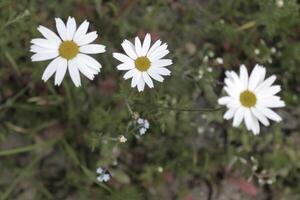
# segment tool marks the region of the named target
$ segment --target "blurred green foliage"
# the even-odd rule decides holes
[[[251,198],[262,199],[300,199],[300,175],[299,127],[300,107],[299,103],[300,81],[300,31],[299,0],[283,0],[283,5],[277,0],[122,0],[66,0],[62,1],[22,0],[0,0],[0,150],[0,199],[129,199],[234,199],[238,191],[226,198],[227,182]],[[31,63],[29,50],[31,38],[41,37],[36,28],[40,24],[55,29],[54,17],[66,18],[73,15],[79,23],[86,19],[92,23],[91,30],[96,30],[101,34],[98,42],[107,46],[106,54],[94,56],[104,65],[101,74],[92,82],[85,80],[81,88],[75,88],[67,75],[61,87],[54,87],[52,79],[45,83],[40,79],[47,62]],[[277,83],[282,85],[282,95],[288,107],[277,111],[284,119],[283,123],[264,128],[260,136],[254,136],[243,128],[232,128],[230,123],[222,119],[223,110],[212,112],[182,112],[169,108],[217,108],[217,99],[221,94],[224,70],[231,69],[236,70],[243,62],[250,69],[257,63],[267,66],[268,74],[277,74]],[[174,64],[171,68],[172,76],[162,84],[154,84],[156,88],[140,93],[130,88],[130,82],[122,80],[122,74],[115,68],[118,63],[111,56],[112,52],[121,52],[121,42],[126,38],[132,40],[137,34],[142,38],[146,31],[168,43]],[[139,136],[133,118],[127,106],[136,114],[150,121],[150,129],[145,136]],[[107,184],[97,183],[95,170],[99,166],[107,168],[114,178]],[[124,145],[118,142],[119,135],[124,135],[128,140]],[[248,190],[254,187],[256,197]],[[216,58],[223,58],[223,63],[218,62]]]

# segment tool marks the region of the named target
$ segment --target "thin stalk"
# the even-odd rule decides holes
[[[107,186],[98,182],[94,174],[94,173],[81,163],[75,151],[72,147],[71,144],[70,146],[66,140],[62,140],[64,148],[65,148],[70,157],[71,159],[72,157],[73,162],[81,168],[83,172],[88,178],[89,179],[93,182],[100,186],[107,191],[111,193],[112,193],[112,190]]]
[[[0,157],[3,156],[9,156],[17,154],[24,153],[32,151],[41,147],[48,146],[48,147],[53,145],[58,141],[56,140],[57,139],[46,142],[42,142],[38,144],[31,145],[23,147],[16,148],[12,149],[4,150],[0,151]]]
[[[220,108],[184,108],[168,107],[161,107],[164,109],[177,111],[182,112],[214,112],[222,110],[224,108],[218,107]]]
[[[8,199],[10,195],[14,190],[17,186],[18,182],[24,178],[29,173],[33,171],[32,168],[37,164],[40,159],[40,156],[36,156],[27,167],[23,170],[22,171],[17,178],[15,178],[10,186],[8,187],[0,198],[2,200],[4,200]]]

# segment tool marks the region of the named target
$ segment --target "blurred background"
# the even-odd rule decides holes
[[[279,199],[300,200],[300,119],[300,84],[300,19],[299,14],[300,2],[296,0],[79,0],[50,1],[35,0],[0,0],[0,199],[26,200],[39,199],[54,199],[81,200],[85,199],[116,200],[196,200]],[[100,35],[96,42],[107,46],[107,53],[94,56],[103,66],[101,73],[93,82],[82,77],[83,86],[76,89],[68,74],[60,87],[55,87],[53,77],[46,84],[40,79],[48,62],[31,63],[30,40],[42,36],[37,30],[38,25],[43,25],[55,31],[54,17],[60,17],[65,21],[69,15],[75,17],[78,24],[86,19],[91,22],[90,31],[96,30]],[[206,111],[184,111],[180,108],[218,108],[217,100],[222,94],[222,85],[225,69],[238,70],[240,64],[246,64],[250,71],[257,62],[267,67],[267,75],[277,74],[276,83],[282,86],[281,95],[286,103],[286,108],[276,110],[284,119],[282,123],[262,128],[260,136],[255,136],[243,126],[232,128],[230,121],[223,120],[224,110]],[[146,32],[151,32],[153,41],[159,38],[168,43],[174,65],[170,67],[172,74],[163,84],[155,82],[155,89],[147,89],[142,93],[130,88],[130,82],[122,79],[123,73],[115,69],[119,62],[112,58],[112,52],[122,52],[120,43],[126,38],[131,40],[137,35],[143,38]],[[134,121],[137,115],[150,121],[150,128],[145,135],[140,135]],[[112,176],[108,183],[98,183],[96,171],[98,167],[106,168]],[[118,141],[121,134],[128,139],[125,144]]]

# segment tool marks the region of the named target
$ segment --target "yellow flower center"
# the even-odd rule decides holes
[[[59,55],[64,58],[68,60],[72,59],[73,58],[77,55],[79,51],[79,47],[78,46],[75,42],[71,41],[64,41],[60,44],[59,49]]]
[[[257,101],[256,95],[252,92],[248,90],[246,90],[240,94],[240,101],[242,105],[249,108],[255,106]]]
[[[149,68],[151,64],[150,60],[146,57],[144,56],[140,56],[142,57],[138,57],[135,61],[135,65],[138,70],[144,72],[142,71],[147,71]]]

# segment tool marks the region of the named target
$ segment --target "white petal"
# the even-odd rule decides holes
[[[281,100],[277,100],[277,98],[272,98],[275,96],[271,96],[273,97],[263,99],[259,99],[257,104],[258,104],[264,107],[272,108],[276,108],[285,107],[285,102]]]
[[[150,124],[148,120],[145,120],[144,122],[144,126],[147,130],[148,128],[149,130]]]
[[[86,35],[89,25],[89,22],[85,20],[78,28],[75,34],[74,35],[73,41],[74,40],[78,45],[78,43],[81,39],[82,37]]]
[[[250,109],[246,108],[245,111],[244,118],[247,129],[247,130],[251,130],[253,125],[253,121],[252,116]]]
[[[236,100],[237,99],[231,98],[233,99],[229,102],[228,103],[226,106],[229,108],[236,108],[241,106],[241,105],[240,101]]]
[[[47,53],[37,53],[32,56],[31,55],[31,60],[34,62],[39,61],[43,61],[52,59],[58,57],[59,54],[58,51],[53,51],[55,52]]]
[[[67,40],[68,36],[67,30],[65,25],[63,21],[59,18],[55,18],[57,31],[58,31],[59,35],[62,40]]]
[[[269,87],[264,90],[259,90],[261,91],[257,93],[258,98],[263,98],[270,97],[276,94],[281,91],[281,87],[279,85],[275,85],[270,87]]]
[[[100,182],[105,182],[104,177],[105,176],[101,175],[97,177],[97,180]]]
[[[266,68],[262,66],[261,67],[260,75],[259,79],[259,83],[257,84],[260,84],[264,81],[266,73]]]
[[[279,122],[283,119],[276,113],[270,109],[269,108],[257,106],[258,110],[260,110],[262,113],[263,114],[268,118],[274,121]]]
[[[218,104],[222,105],[226,105],[227,104],[233,100],[233,98],[228,96],[224,96],[226,97],[222,97],[218,99]]]
[[[33,39],[32,38],[31,43],[36,45],[40,47],[43,47],[47,49],[54,49],[58,50],[59,46],[57,43],[54,43],[49,40],[45,39]]]
[[[104,170],[100,167],[98,168],[97,169],[96,173],[101,174],[102,174]]]
[[[78,65],[78,69],[82,74],[88,78],[88,79],[93,80],[95,76],[94,75],[94,71],[85,65]]]
[[[94,69],[99,72],[100,72],[100,70],[102,67],[100,63],[92,57],[91,56],[79,53],[77,56],[77,58],[81,59],[81,62],[83,62],[88,66]]]
[[[77,60],[75,61],[81,64],[79,65],[83,65],[89,68],[90,71],[94,73],[92,74],[98,74],[100,71],[101,67],[100,63],[99,63],[95,60],[97,63],[98,64],[94,63],[90,63],[87,59],[83,59],[83,57],[78,56],[75,58],[73,58]],[[99,66],[100,64],[100,68]]]
[[[225,85],[230,88],[237,88],[235,84],[234,84],[232,79],[229,78],[225,78],[224,81]]]
[[[46,81],[45,82],[56,72],[58,65],[61,61],[62,58],[59,57],[51,61],[45,70],[42,76],[42,80]]]
[[[252,71],[249,79],[248,89],[252,91],[260,84],[265,75],[265,71],[264,67],[260,66],[261,65],[256,65]]]
[[[119,64],[117,67],[118,70],[130,70],[136,67],[133,65],[132,65],[125,63],[121,63],[123,64]]]
[[[52,31],[49,29],[45,27],[40,25],[38,28],[38,31],[47,39],[55,43],[59,44],[61,43],[61,39]]]
[[[103,177],[103,181],[106,182],[110,179],[110,175],[108,174],[104,174]]]
[[[74,18],[73,17],[69,17],[67,23],[66,27],[67,31],[67,39],[69,40],[73,40],[74,35],[76,31],[76,22]]]
[[[160,59],[162,60],[158,60],[156,61],[151,63],[151,66],[154,67],[163,67],[168,66],[173,64],[171,59]]]
[[[253,120],[252,127],[251,129],[254,134],[254,135],[258,135],[260,131],[260,128],[258,120],[252,116],[252,122]]]
[[[151,57],[157,53],[160,52],[167,50],[168,45],[165,43],[164,44],[160,46],[154,50],[150,53],[149,54],[148,53],[149,57]]]
[[[153,88],[154,87],[152,79],[151,79],[147,73],[148,72],[144,72],[143,71],[142,76],[146,84],[151,88]]]
[[[157,40],[152,46],[149,50],[147,54],[147,57],[149,57],[153,51],[154,51],[160,46],[162,42],[159,40]]]
[[[144,39],[143,45],[142,48],[142,56],[146,56],[150,47],[151,41],[151,37],[149,33],[147,33]]]
[[[89,67],[83,62],[79,59],[78,58],[74,58],[75,61],[77,65],[76,65],[78,69],[82,74],[88,78],[88,79],[93,80],[95,76],[94,75],[98,74],[98,71],[94,70],[94,69]]]
[[[136,54],[134,45],[129,41],[128,40],[124,40],[122,44],[121,44],[123,48],[126,53],[130,58],[135,59],[137,58],[137,54]]]
[[[143,79],[141,78],[137,86],[138,87],[138,91],[141,92],[144,90],[145,83]]]
[[[229,79],[229,81],[230,79],[235,86],[235,89],[239,90],[237,92],[243,91],[242,90],[242,83],[238,75],[233,71],[228,71],[230,72],[226,72],[227,75]]]
[[[104,45],[94,44],[88,44],[90,45],[85,45],[80,47],[79,50],[81,53],[92,54],[96,54],[105,52],[105,47]]]
[[[226,86],[224,88],[227,93],[231,95],[230,96],[234,97],[234,98],[239,100],[240,96],[240,94],[243,90],[243,85],[238,75],[233,71],[228,71],[224,73],[228,76],[225,79]]]
[[[68,63],[66,59],[60,59],[60,61],[57,67],[55,78],[55,85],[60,85],[64,77],[67,70],[67,67]]]
[[[50,49],[42,47],[35,45],[31,45],[30,51],[34,53],[43,53],[41,54],[48,53],[52,53],[57,52],[57,49]]]
[[[228,120],[234,117],[235,114],[238,109],[238,107],[233,107],[235,108],[231,108],[226,111],[223,117],[224,117],[224,119]]]
[[[69,60],[68,63],[68,70],[71,78],[76,87],[79,87],[81,84],[80,74],[78,68],[77,69],[78,64],[75,59],[71,59],[73,60]]]
[[[134,65],[134,61],[129,57],[123,54],[119,53],[113,53],[113,57],[120,61],[121,62],[125,63],[132,64]]]
[[[242,86],[243,90],[247,90],[248,86],[248,73],[247,69],[245,65],[241,65],[240,68],[240,78],[243,88]]]
[[[135,39],[135,50],[138,56],[138,57],[142,56],[142,48],[140,39],[137,37]]]
[[[150,59],[154,61],[158,60],[164,57],[168,54],[169,54],[169,50],[165,50],[163,51],[155,51],[155,52],[151,54]]]
[[[99,70],[101,69],[96,69],[85,64],[86,68],[87,66],[89,70],[93,75],[97,75],[100,71]]]
[[[253,91],[257,93],[258,93],[262,90],[264,90],[269,87],[275,82],[276,78],[276,76],[274,75],[272,75],[263,82],[257,86],[257,88]]]
[[[227,93],[230,96],[234,99],[239,101],[240,99],[240,95],[242,91],[242,89],[241,84],[237,84],[233,83],[233,82],[232,78],[231,81],[229,78],[225,78],[225,82],[224,80],[226,87],[225,85],[224,89]]]
[[[245,109],[246,108],[240,107],[239,107],[234,116],[233,122],[233,126],[235,127],[239,126],[243,119],[244,119]]]
[[[144,135],[146,133],[147,129],[143,127],[139,129],[140,135]]]
[[[153,68],[155,72],[161,75],[168,76],[171,74],[171,71],[166,68],[162,67],[157,67],[159,68]]]
[[[135,68],[130,70],[124,74],[123,78],[126,80],[133,77],[134,76],[139,74],[141,72],[137,71]]]
[[[264,126],[268,126],[270,125],[269,121],[256,107],[252,107],[251,110],[252,114],[258,119],[259,119],[259,120]]]
[[[225,86],[224,89],[228,95],[235,99],[235,100],[239,100],[240,95],[239,90],[237,87],[229,87]]]
[[[137,85],[140,81],[140,79],[142,79],[141,75],[142,77],[141,72],[137,72],[133,77],[131,83],[131,87],[133,88],[137,86]]]
[[[149,68],[147,72],[154,80],[161,82],[163,82],[164,78],[153,70],[152,68]]]
[[[89,44],[93,42],[98,36],[97,32],[95,31],[93,32],[91,32],[81,37],[79,41],[76,43],[80,46],[81,46]]]
[[[144,119],[140,118],[138,118],[137,123],[139,124],[143,124],[144,123]]]

